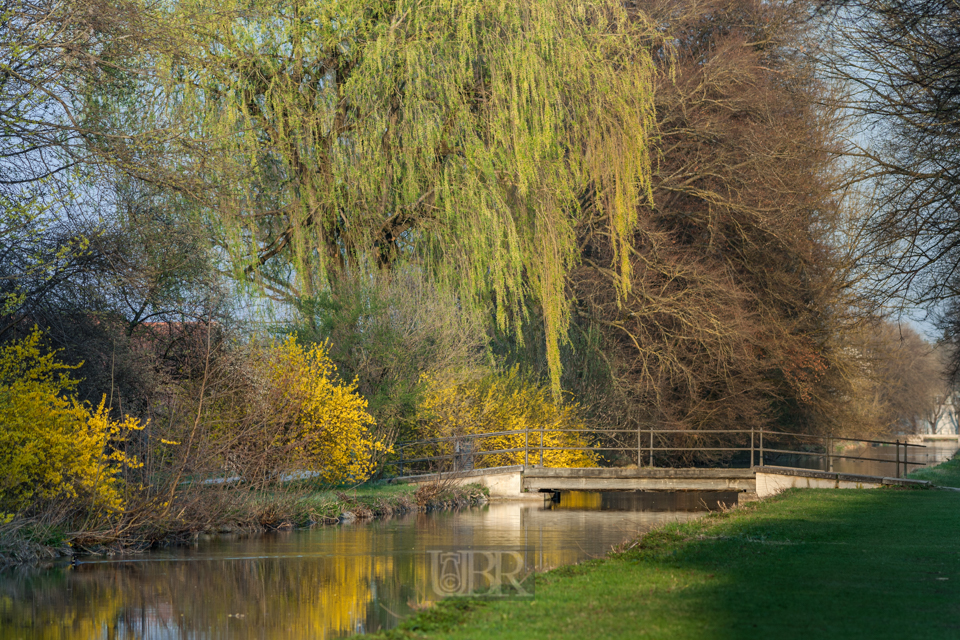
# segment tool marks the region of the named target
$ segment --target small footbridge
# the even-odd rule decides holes
[[[856,440],[761,430],[690,431],[649,429],[641,431],[606,430],[600,431],[504,431],[404,442],[395,445],[396,459],[388,463],[394,468],[396,481],[423,484],[441,480],[458,484],[476,482],[488,487],[492,496],[542,499],[543,495],[569,491],[724,491],[764,497],[790,487],[836,488],[867,488],[890,484],[927,484],[902,478],[910,468],[930,463],[922,445],[900,441]],[[849,472],[865,462],[874,473]],[[620,467],[602,466],[608,461],[620,462]]]

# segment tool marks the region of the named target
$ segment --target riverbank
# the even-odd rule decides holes
[[[210,505],[207,518],[179,517],[172,512],[151,517],[148,513],[139,523],[120,530],[70,532],[62,526],[27,520],[15,520],[0,524],[0,567],[28,563],[78,555],[109,555],[144,551],[151,548],[192,543],[202,536],[208,538],[223,534],[258,535],[267,531],[336,524],[411,512],[461,508],[486,503],[488,491],[480,485],[457,486],[450,484],[418,486],[401,484],[371,483],[348,488],[317,490],[304,483],[300,486],[285,487],[282,491],[244,493],[211,487],[206,496],[194,494],[193,512],[203,505]]]
[[[633,542],[625,552],[537,576],[536,599],[493,602],[446,600],[404,622],[396,629],[373,637],[384,638],[642,638],[955,638],[960,632],[960,491],[878,489],[874,490],[791,490],[773,498],[682,524],[666,525]],[[960,466],[940,471],[945,478],[960,479]]]
[[[946,487],[960,488],[960,457],[955,457],[950,460],[944,462],[936,466],[919,468],[908,474],[906,477],[912,479],[929,481],[936,485]]]

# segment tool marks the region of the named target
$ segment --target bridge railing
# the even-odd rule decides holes
[[[718,430],[651,429],[566,429],[562,430],[538,429],[474,433],[402,442],[394,444],[395,458],[384,463],[397,475],[443,472],[459,472],[492,467],[516,465],[557,467],[564,466],[599,466],[602,461],[617,458],[637,461],[637,466],[688,466],[705,464],[750,467],[773,463],[782,466],[802,466],[803,461],[816,461],[831,472],[836,462],[846,460],[894,464],[896,478],[906,474],[910,466],[921,466],[926,463],[910,459],[910,451],[926,447],[898,439],[894,441],[860,439],[793,433],[762,429]],[[889,446],[894,448],[894,457],[881,454],[889,452]]]

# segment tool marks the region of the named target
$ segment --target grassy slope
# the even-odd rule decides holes
[[[380,508],[387,506],[396,508],[416,504],[414,497],[417,485],[401,484],[393,485],[378,483],[376,484],[366,484],[351,488],[310,492],[301,497],[298,502],[298,509],[328,518],[335,518],[340,514],[359,505],[365,506],[376,512]],[[345,495],[349,500],[344,500]]]
[[[351,488],[308,492],[298,498],[292,510],[299,521],[310,519],[317,521],[323,518],[335,518],[340,514],[346,512],[368,511],[367,515],[380,515],[400,510],[418,510],[417,490],[419,486],[412,484],[400,484],[370,483]],[[431,495],[422,507],[427,509],[446,508],[468,504],[476,504],[479,498],[487,495],[488,491],[477,483],[463,486],[452,486],[446,487],[435,495]]]
[[[624,554],[554,571],[538,578],[536,600],[483,603],[447,601],[405,622],[386,637],[475,638],[575,638],[579,640],[614,637],[725,639],[754,638],[960,638],[960,493],[942,491],[862,490],[793,490],[775,498],[732,512],[658,530],[644,537],[638,546]]]
[[[951,487],[960,487],[960,457],[956,457],[935,467],[926,467],[918,469],[910,473],[907,477],[915,479],[930,481],[937,485]]]

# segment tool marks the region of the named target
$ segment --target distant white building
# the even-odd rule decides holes
[[[919,419],[917,425],[921,433],[945,435],[960,434],[960,417],[957,410],[960,405],[960,399],[957,392],[953,391],[948,394],[938,401],[928,416]]]

